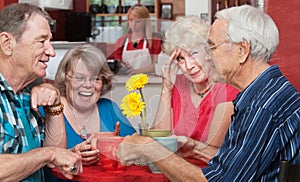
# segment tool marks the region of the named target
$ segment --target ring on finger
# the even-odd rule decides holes
[[[144,163],[139,163],[139,166],[146,166],[148,164]]]
[[[78,169],[74,166],[69,166],[69,170],[71,173],[76,171]]]

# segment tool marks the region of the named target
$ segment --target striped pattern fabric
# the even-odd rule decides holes
[[[300,97],[298,92],[282,74],[277,66],[275,65],[270,67],[264,72],[252,83],[243,91],[240,93],[234,101],[234,113],[232,116],[232,121],[223,144],[219,150],[216,157],[212,159],[207,167],[202,169],[203,172],[209,181],[267,181],[277,181],[280,164],[280,160],[284,159],[294,163],[300,164],[300,132],[299,128],[300,116]]]
[[[39,117],[38,113],[30,109],[30,94],[28,89],[25,89],[17,94],[14,93],[12,89],[5,80],[3,76],[0,73],[0,154],[8,153],[12,154],[23,153],[35,148],[42,146],[41,142],[44,138],[44,134],[43,121],[41,117]],[[41,177],[41,171],[36,172],[27,179],[22,180],[24,181],[37,181],[36,176]],[[24,133],[30,133],[31,135],[29,136]],[[24,126],[28,126],[26,131]],[[42,181],[39,178],[38,181]],[[31,137],[30,139],[27,137]]]

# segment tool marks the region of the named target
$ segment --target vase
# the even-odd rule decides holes
[[[147,136],[147,135],[149,128],[149,123],[139,123],[138,126],[139,135],[142,136]]]

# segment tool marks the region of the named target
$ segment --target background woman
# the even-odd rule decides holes
[[[121,61],[126,64],[127,68],[128,68],[127,72],[128,74],[145,73],[149,73],[154,72],[155,64],[157,61],[158,54],[161,52],[161,37],[153,35],[151,24],[150,15],[148,10],[145,6],[137,4],[131,7],[128,11],[127,15],[129,28],[129,33],[119,38],[116,43],[116,50],[114,54],[114,59]]]
[[[174,22],[166,33],[166,39],[163,47],[165,53],[172,55],[162,71],[163,75],[161,97],[154,123],[154,128],[171,129],[176,136],[183,136],[177,138],[184,144],[179,151],[186,157],[197,157],[206,162],[214,156],[222,143],[230,123],[230,117],[233,112],[233,105],[231,101],[236,97],[238,91],[232,87],[226,84],[215,83],[210,80],[203,68],[201,61],[207,55],[204,48],[207,38],[209,27],[203,20],[198,17],[190,16],[192,17],[183,17]],[[182,74],[176,74],[180,68]]]

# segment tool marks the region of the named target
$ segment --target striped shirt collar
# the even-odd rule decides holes
[[[268,82],[271,78],[275,77],[282,76],[282,75],[278,66],[276,65],[272,65],[263,72],[249,85],[242,91],[239,93],[233,102],[234,106],[241,109],[249,105],[244,103],[248,103],[256,96],[255,92],[256,93],[263,88],[264,88],[264,84]]]

